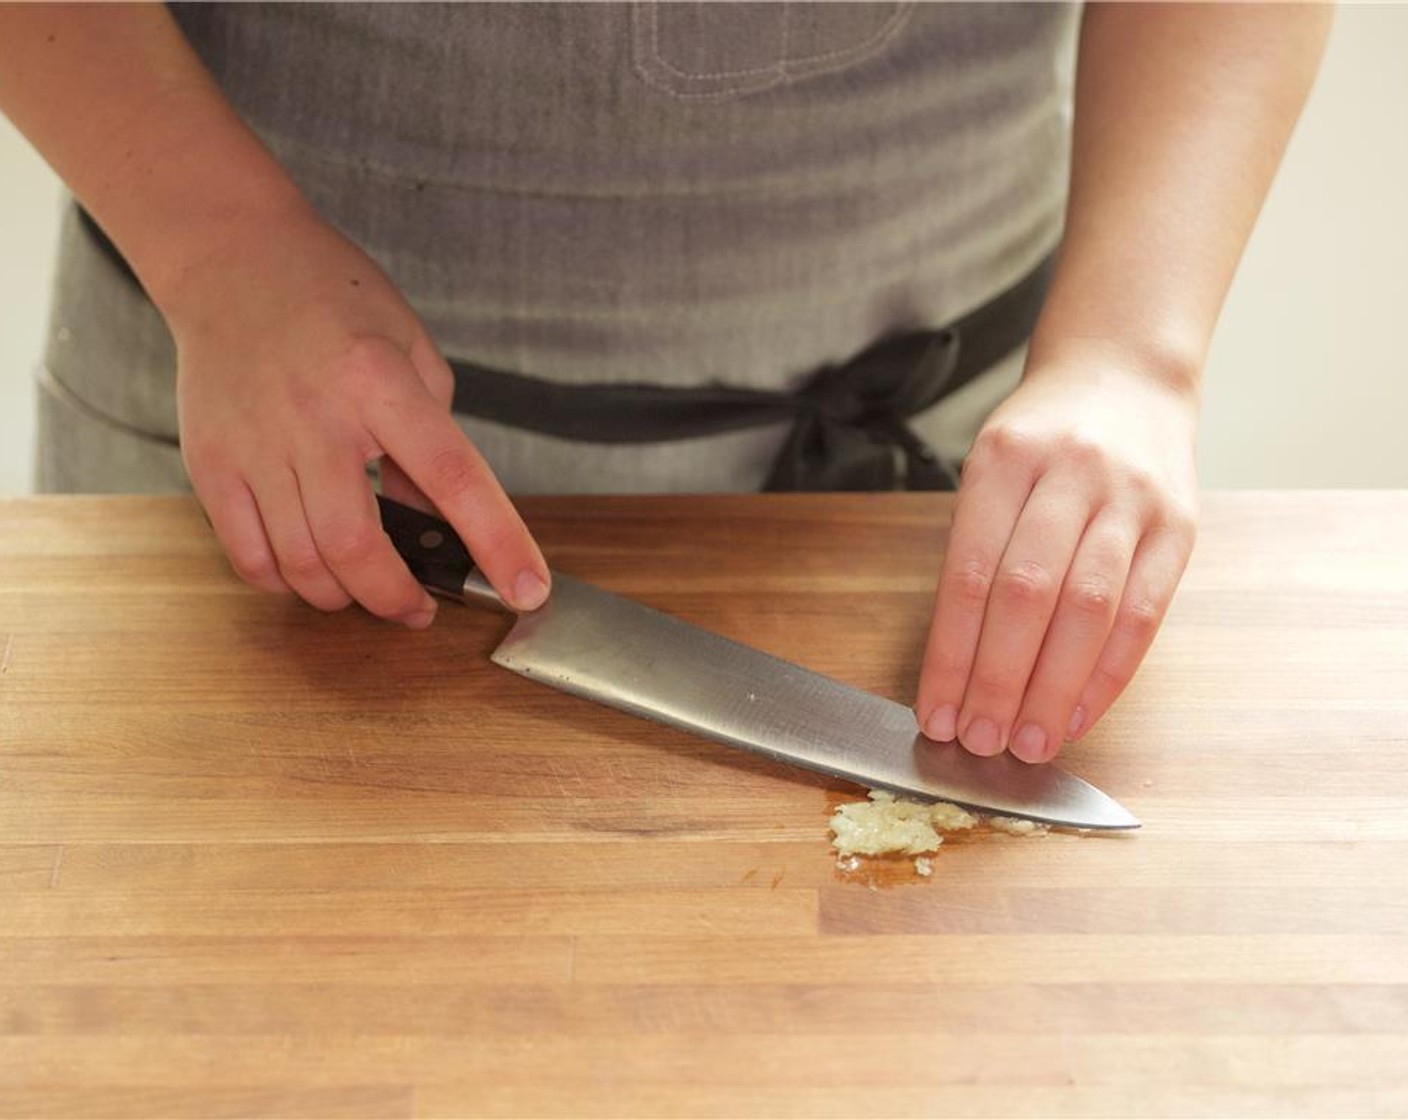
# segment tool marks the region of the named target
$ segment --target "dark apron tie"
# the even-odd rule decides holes
[[[769,491],[953,490],[957,484],[956,471],[910,428],[907,421],[981,374],[1029,338],[1046,291],[1053,260],[1050,256],[1015,285],[947,327],[892,336],[875,343],[842,364],[822,368],[795,392],[712,385],[673,387],[644,383],[564,384],[449,359],[456,380],[453,408],[459,413],[568,440],[601,443],[642,443],[693,438],[790,421],[792,425],[762,488]]]
[[[602,443],[641,443],[709,436],[723,432],[791,421],[791,428],[763,488],[768,491],[829,490],[952,489],[956,482],[951,471],[904,422],[943,396],[958,365],[959,337],[950,330],[906,334],[874,345],[842,365],[823,368],[795,393],[715,385],[681,388],[639,383],[561,384],[450,359],[456,379],[453,407],[456,412],[569,440]]]
[[[954,331],[945,330],[902,336],[873,345],[842,366],[822,368],[797,394],[801,410],[773,466],[765,488],[772,491],[881,490],[952,490],[958,481],[952,470],[905,422],[944,397],[959,362],[961,339]]]

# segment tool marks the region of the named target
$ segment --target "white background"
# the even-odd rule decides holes
[[[1408,359],[1404,358],[1408,249],[1408,6],[1360,5],[1340,9],[1322,72],[1250,245],[1215,338],[1207,372],[1199,460],[1205,487],[1408,487]],[[28,492],[33,451],[33,373],[41,354],[59,204],[58,181],[11,126],[0,117],[0,495]]]

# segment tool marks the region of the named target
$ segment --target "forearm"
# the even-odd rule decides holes
[[[163,6],[150,4],[0,4],[0,106],[95,217],[126,256],[159,306],[178,288],[184,272],[218,246],[270,215],[305,207],[296,187],[229,105]]]
[[[1091,4],[1083,17],[1076,84],[1072,176],[1064,243],[1048,301],[1034,336],[1029,370],[1055,364],[1073,349],[1107,350],[1167,378],[1179,389],[1194,389],[1220,308],[1318,66],[1332,15],[1329,6],[1230,4]]]

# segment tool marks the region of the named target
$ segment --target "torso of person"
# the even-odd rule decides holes
[[[890,332],[948,323],[1028,273],[1059,241],[1068,173],[1070,64],[1075,20],[1071,5],[879,3],[642,3],[484,4],[191,4],[172,7],[185,34],[234,104],[324,216],[383,265],[449,356],[565,382],[720,383],[785,389]],[[783,432],[766,429],[656,446],[592,447],[469,420],[465,425],[511,491],[754,489]]]

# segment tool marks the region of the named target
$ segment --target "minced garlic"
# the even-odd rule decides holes
[[[1048,831],[1048,826],[1028,820],[1001,816],[981,817],[959,806],[947,802],[921,803],[900,799],[887,790],[872,790],[867,801],[838,805],[830,822],[838,868],[847,871],[858,869],[860,856],[875,856],[898,853],[914,856],[916,872],[924,877],[932,874],[932,862],[925,854],[937,852],[943,841],[941,833],[971,829],[982,823],[995,830],[1015,835],[1039,835]]]
[[[937,829],[950,830],[974,827],[978,819],[957,806],[944,803],[932,805],[896,799],[889,791],[878,790],[870,792],[870,800],[839,805],[831,821],[831,829],[835,836],[834,846],[841,856],[884,854],[894,852],[916,855],[936,851],[943,841]]]

